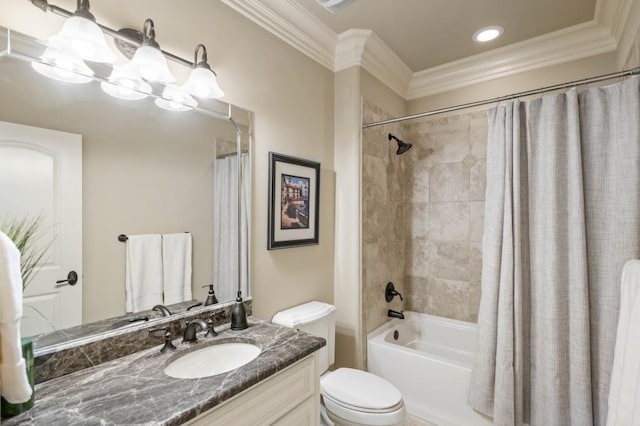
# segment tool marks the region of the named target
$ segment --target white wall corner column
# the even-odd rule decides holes
[[[362,123],[360,77],[360,66],[354,66],[335,73],[334,85],[335,119],[335,133],[334,164],[336,175],[336,203],[334,285],[334,302],[337,307],[336,326],[336,366],[347,366],[364,369],[362,341],[361,288],[361,129]]]

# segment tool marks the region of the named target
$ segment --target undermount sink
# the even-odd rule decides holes
[[[206,347],[186,354],[173,361],[165,367],[164,373],[170,377],[187,379],[192,378],[202,378],[224,373],[240,367],[248,363],[257,357],[261,351],[259,347],[252,344],[244,343],[224,343]]]

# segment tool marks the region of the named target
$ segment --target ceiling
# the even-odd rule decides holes
[[[596,0],[403,0],[359,0],[335,13],[331,13],[318,4],[316,0],[297,0],[297,4],[338,34],[350,29],[370,29],[386,43],[413,72],[419,71],[493,49],[526,40],[561,29],[593,20],[596,6]],[[471,37],[476,30],[489,25],[501,25],[505,30],[503,36],[494,41],[484,44],[475,43]]]

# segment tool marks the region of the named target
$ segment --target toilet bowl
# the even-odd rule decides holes
[[[322,400],[323,421],[330,426],[386,426],[402,425],[406,414],[406,410],[400,391],[389,382],[371,373],[351,368],[341,368],[329,373],[328,369],[335,359],[335,307],[325,303],[313,301],[279,312],[272,319],[273,323],[306,332],[313,335],[325,338],[327,345],[318,351],[318,362],[320,374],[320,388]]]
[[[353,426],[370,425],[383,426],[402,425],[406,415],[406,411],[402,397],[398,389],[384,379],[364,371],[348,368],[340,368],[333,372],[322,375],[320,383],[322,402],[328,416],[334,424],[342,426]]]

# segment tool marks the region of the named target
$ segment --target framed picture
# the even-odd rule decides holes
[[[320,163],[269,152],[269,209],[268,250],[318,244],[319,240],[319,202],[320,180]]]

